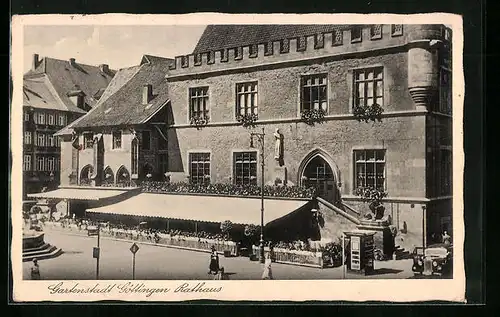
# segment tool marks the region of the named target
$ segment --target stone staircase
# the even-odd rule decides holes
[[[23,252],[23,262],[31,261],[36,258],[37,260],[41,260],[45,259],[54,258],[62,254],[63,253],[62,249],[56,247],[47,243],[45,243],[37,247],[24,249]]]

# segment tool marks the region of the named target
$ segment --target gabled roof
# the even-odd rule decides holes
[[[138,124],[144,123],[162,108],[168,100],[168,91],[165,76],[174,60],[155,56],[145,55],[142,59],[140,65],[120,70],[112,81],[95,107],[86,115],[74,122],[71,127],[75,129],[82,129],[91,127]],[[148,105],[142,105],[143,87],[147,84],[152,85],[153,91],[153,97]]]
[[[50,109],[64,111],[69,111],[79,113],[85,113],[85,110],[79,108],[74,104],[72,102],[68,104],[63,102],[62,98],[58,94],[46,74],[42,74],[36,77],[25,78],[23,82],[23,106],[29,106],[35,108]]]
[[[201,53],[228,48],[233,48],[241,46],[247,46],[251,44],[258,44],[303,36],[331,32],[335,30],[347,27],[347,25],[336,25],[332,24],[324,25],[317,24],[307,25],[269,25],[263,24],[261,25],[208,25],[204,31],[193,52],[194,53]]]
[[[75,62],[72,64],[68,61],[44,57],[38,64],[36,68],[27,72],[24,76],[25,81],[42,76],[46,76],[59,98],[66,106],[68,111],[82,112],[81,109],[77,108],[68,96],[68,92],[80,90],[85,94],[84,98],[84,102],[92,108],[98,101],[93,96],[100,88],[106,88],[116,72],[109,69],[105,72],[101,71],[100,67],[82,64]]]

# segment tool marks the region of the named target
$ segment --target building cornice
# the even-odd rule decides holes
[[[382,114],[382,118],[406,117],[419,116],[425,116],[429,112],[425,110],[406,110],[404,111],[393,111]],[[259,120],[254,123],[257,125],[277,124],[284,123],[299,123],[304,121],[298,117],[288,118],[267,119]],[[332,121],[353,120],[357,120],[353,114],[338,114],[336,115],[329,115],[324,117],[324,121]],[[210,127],[238,126],[242,124],[235,121],[226,121],[224,122],[210,122],[203,128]],[[188,124],[174,124],[167,127],[171,129],[174,128],[198,128],[194,125]]]

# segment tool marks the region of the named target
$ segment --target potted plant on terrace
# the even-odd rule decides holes
[[[190,124],[196,126],[197,129],[199,130],[203,127],[207,125],[209,121],[209,117],[207,116],[192,116],[190,120]]]

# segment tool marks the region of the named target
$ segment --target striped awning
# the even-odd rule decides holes
[[[249,224],[260,225],[261,221],[261,200],[257,198],[247,198],[212,196],[177,195],[146,193],[141,193],[137,195],[117,203],[100,207],[87,209],[87,212],[96,213],[148,217],[218,223],[228,220],[236,224]],[[284,217],[300,209],[308,203],[308,201],[302,200],[292,200],[264,199],[264,224],[268,224],[276,220]]]
[[[35,198],[58,199],[86,200],[93,201],[97,201],[103,199],[117,196],[123,194],[127,192],[127,190],[121,190],[101,188],[98,189],[89,187],[88,188],[82,187],[78,188],[60,188],[54,191],[44,192],[32,194],[28,194],[28,197]]]

